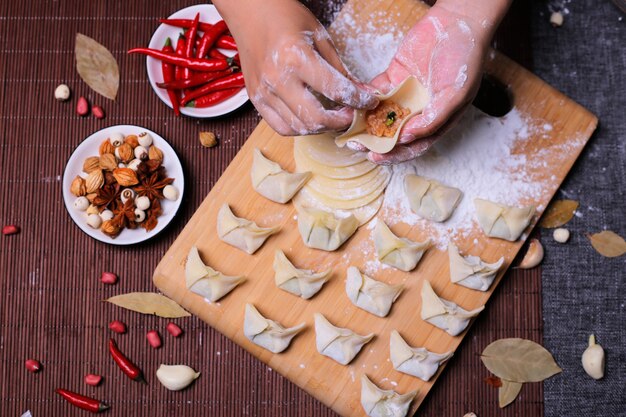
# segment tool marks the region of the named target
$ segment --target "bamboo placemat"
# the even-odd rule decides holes
[[[186,332],[179,340],[164,332],[167,320],[133,314],[100,302],[109,296],[132,291],[152,291],[151,274],[160,259],[260,119],[250,103],[224,119],[207,121],[176,118],[157,98],[147,82],[144,59],[124,54],[131,46],[146,45],[159,19],[193,2],[109,1],[70,1],[50,2],[9,0],[0,3],[0,133],[0,223],[21,225],[21,234],[0,238],[0,416],[18,416],[28,409],[35,416],[85,415],[66,404],[53,390],[59,386],[108,401],[113,406],[107,415],[124,416],[333,416],[331,411],[194,317],[176,321]],[[176,150],[186,171],[186,195],[177,219],[157,238],[135,247],[113,247],[95,241],[76,228],[63,207],[60,180],[68,157],[81,140],[95,131],[114,124],[138,124],[155,131],[167,139]],[[482,381],[488,374],[476,355],[490,342],[501,337],[526,337],[541,342],[542,334],[540,270],[510,272],[422,407],[420,416],[460,416],[471,410],[482,416],[544,415],[542,384],[527,384],[515,404],[502,411],[497,411],[497,390]],[[74,68],[74,37],[79,31],[105,44],[118,60],[122,80],[118,100],[114,103],[94,94],[79,78]],[[128,380],[111,361],[106,348],[109,320],[119,319],[129,324],[128,334],[115,337],[119,345],[147,373],[148,387]],[[203,373],[191,389],[174,394],[158,384],[154,372],[160,363],[186,363]],[[82,95],[106,110],[106,119],[82,118],[74,114],[76,98]],[[214,131],[221,137],[220,146],[209,150],[199,146],[198,131]],[[63,81],[72,87],[72,101],[60,104],[53,99],[54,87]],[[165,346],[155,351],[145,341],[145,331],[154,328],[161,332]],[[98,278],[105,269],[120,275],[118,286],[104,286]],[[39,374],[30,374],[23,368],[25,359],[38,358],[45,368]],[[106,379],[95,389],[82,383],[85,373],[100,373]],[[519,50],[519,31],[511,31],[504,39]],[[331,7],[326,1],[313,3],[316,12]]]

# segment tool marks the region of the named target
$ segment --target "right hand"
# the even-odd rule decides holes
[[[352,123],[353,109],[365,109],[375,107],[378,102],[371,88],[365,86],[354,79],[342,63],[327,32],[307,8],[295,0],[217,0],[213,2],[224,18],[237,42],[247,90],[251,100],[263,118],[282,136],[313,134],[328,131],[338,131],[347,128]],[[331,109],[326,109],[315,95],[322,95],[339,105]]]

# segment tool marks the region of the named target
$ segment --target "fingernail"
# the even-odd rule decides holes
[[[398,141],[400,142],[398,143],[408,143],[414,140],[415,139],[413,135],[407,134],[403,134],[405,135],[401,135]]]

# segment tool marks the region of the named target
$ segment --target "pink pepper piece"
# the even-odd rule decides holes
[[[178,337],[183,333],[182,329],[179,326],[172,322],[171,322],[167,324],[166,329],[173,337]]]
[[[161,347],[162,343],[161,338],[159,334],[156,330],[150,330],[149,332],[148,330],[146,337],[149,343],[153,348],[157,349]]]

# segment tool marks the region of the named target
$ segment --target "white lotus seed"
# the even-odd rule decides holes
[[[145,212],[142,210],[137,208],[134,212],[135,216],[135,222],[140,223],[144,221],[146,216]]]
[[[163,190],[163,194],[165,198],[172,201],[176,201],[178,198],[178,192],[177,188],[171,185],[166,185]]]
[[[556,228],[553,233],[553,237],[555,241],[561,243],[565,243],[569,240],[570,234],[569,230],[564,228]]]
[[[114,213],[110,210],[106,209],[108,210],[103,210],[100,214],[101,219],[104,221],[110,220],[114,217]]]
[[[122,145],[124,141],[125,136],[123,134],[119,132],[114,132],[109,138],[111,143],[114,147],[118,147]]]
[[[136,198],[135,203],[136,208],[146,211],[150,206],[150,199],[146,196],[141,196]]]
[[[553,27],[559,27],[563,25],[564,21],[564,17],[562,13],[557,11],[551,14],[550,19],[550,23],[551,23]]]
[[[65,84],[61,84],[56,87],[54,94],[55,98],[59,101],[65,101],[69,99],[71,94],[69,86]]]
[[[152,145],[153,141],[152,136],[147,132],[142,132],[138,134],[138,141],[140,145],[146,148],[147,148]]]
[[[133,159],[127,164],[127,168],[129,168],[135,171],[139,170],[138,169],[139,163],[140,165],[142,161],[139,159]]]
[[[97,214],[90,214],[87,218],[87,224],[91,227],[95,229],[99,229],[102,223],[102,221],[101,217]]]
[[[119,163],[118,164],[118,168],[126,168],[127,166],[127,165],[121,162]]]
[[[126,203],[129,199],[134,199],[135,195],[135,191],[129,188],[125,188],[127,189],[123,189],[120,195],[120,199],[122,200],[122,203]]]
[[[141,146],[137,146],[134,150],[134,157],[140,160],[144,160],[148,158],[148,151],[145,147]]]
[[[83,196],[77,198],[74,202],[74,208],[80,211],[86,211],[90,204],[87,198]]]

